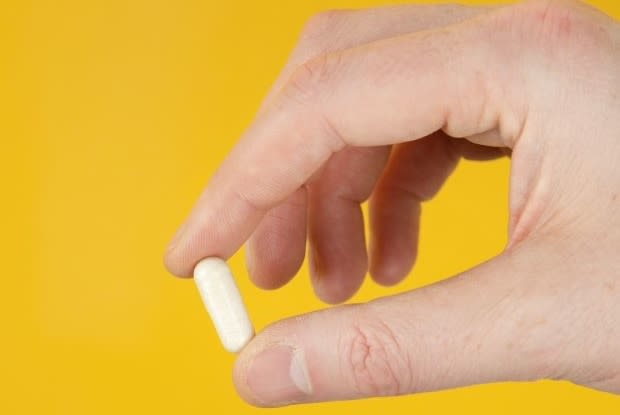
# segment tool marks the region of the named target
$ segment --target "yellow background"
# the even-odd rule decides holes
[[[163,269],[161,257],[166,242],[189,209],[207,179],[251,119],[261,99],[286,58],[304,21],[314,12],[330,8],[369,6],[383,2],[354,0],[292,1],[145,1],[7,1],[0,1],[0,138],[2,146],[2,248],[4,262],[0,300],[0,414],[33,413],[58,414],[135,413],[259,413],[237,398],[229,376],[233,360],[220,346],[191,281],[173,279]],[[419,262],[411,277],[395,289],[380,288],[367,282],[353,301],[361,301],[425,284],[465,269],[500,251],[505,241],[508,161],[488,163],[463,163],[436,200],[425,206]],[[502,384],[406,397],[286,408],[277,413],[454,413],[477,414],[568,413],[618,413],[620,399],[562,383],[541,382],[534,384]],[[311,294],[305,266],[293,283],[277,292],[263,292],[248,284],[241,254],[230,260],[257,328],[284,317],[324,307]],[[615,1],[599,1],[595,3],[619,18],[620,8]]]

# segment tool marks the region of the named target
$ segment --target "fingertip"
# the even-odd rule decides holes
[[[392,286],[401,282],[409,273],[413,267],[417,258],[419,205],[414,205],[414,207],[404,208],[398,217],[391,215],[384,215],[377,212],[377,208],[373,205],[372,224],[373,230],[370,247],[369,271],[372,279],[378,284],[385,286]],[[402,223],[398,222],[399,218]]]
[[[315,294],[322,302],[332,305],[337,305],[347,301],[352,298],[362,285],[367,269],[367,260],[362,263],[343,262],[344,267],[331,267],[327,269],[322,265],[316,253],[311,253],[310,258],[310,271],[313,289]]]
[[[233,384],[237,393],[241,399],[250,405],[258,407],[265,407],[264,403],[256,398],[248,386],[247,377],[248,368],[250,359],[247,357],[248,353],[244,351],[250,346],[251,342],[237,357],[233,366],[232,375]]]
[[[282,203],[269,211],[258,225],[245,245],[245,258],[250,278],[256,286],[262,289],[273,290],[281,287],[288,283],[298,272],[305,258],[306,240],[306,188],[300,188]]]
[[[347,301],[353,297],[357,289],[353,290],[347,287],[344,287],[340,284],[324,284],[319,281],[321,277],[317,277],[314,279],[313,288],[314,292],[317,298],[323,302],[330,305],[338,305]]]
[[[197,234],[192,231],[193,225],[189,225],[189,220],[186,220],[177,230],[166,247],[163,257],[163,262],[166,269],[174,276],[180,278],[191,278],[193,275],[194,267],[201,258],[193,258],[192,254],[196,245]],[[212,256],[219,256],[217,255],[209,255]]]
[[[409,255],[398,258],[390,259],[380,257],[376,259],[372,259],[370,264],[369,271],[372,279],[378,284],[386,287],[390,287],[398,284],[404,280],[411,270],[415,261],[415,256]]]
[[[164,266],[168,271],[172,275],[179,278],[187,278],[192,277],[193,272],[193,268],[187,266],[185,262],[179,259],[178,253],[175,247],[169,245],[166,249],[163,258],[163,262]]]
[[[309,265],[312,284],[316,296],[325,303],[334,305],[347,301],[356,293],[362,284],[368,269],[368,257],[366,248],[362,214],[359,205],[334,201],[330,205],[330,209],[316,209],[311,217],[310,225],[309,254]]]
[[[258,288],[265,290],[274,290],[280,288],[288,283],[296,274],[301,267],[304,258],[303,255],[290,255],[285,252],[275,253],[268,245],[256,246],[255,238],[251,238],[245,246],[245,257],[246,265],[250,279]],[[266,249],[271,252],[265,252]]]

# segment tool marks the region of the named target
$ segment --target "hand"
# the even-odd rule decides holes
[[[246,133],[218,170],[167,252],[166,265],[175,275],[188,276],[197,260],[209,256],[230,257],[248,238],[248,265],[252,279],[261,287],[275,288],[287,282],[301,266],[307,237],[315,291],[325,301],[335,303],[349,298],[358,288],[367,270],[381,284],[394,284],[408,272],[414,260],[420,202],[432,197],[461,157],[484,159],[512,151],[509,242],[503,253],[480,266],[431,286],[361,305],[339,307],[276,323],[257,335],[238,357],[234,373],[238,393],[254,405],[270,405],[402,394],[505,380],[561,379],[620,394],[620,27],[606,16],[576,1],[536,1],[495,9],[448,6],[403,7],[321,14],[310,22],[290,61]],[[369,197],[372,238],[367,256],[359,204]]]

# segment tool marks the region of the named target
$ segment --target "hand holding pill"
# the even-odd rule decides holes
[[[620,260],[620,114],[620,25],[610,17],[578,1],[540,0],[493,8],[454,6],[400,6],[378,9],[321,13],[307,25],[290,60],[250,126],[212,178],[166,254],[166,267],[177,276],[194,276],[226,349],[239,352],[233,376],[240,395],[251,404],[264,406],[406,394],[491,382],[561,379],[606,392],[620,393]],[[337,304],[352,297],[368,272],[378,284],[391,285],[403,279],[414,265],[421,203],[435,195],[461,159],[488,160],[510,154],[511,160],[508,244],[503,252],[478,266],[433,285],[368,303],[319,311],[298,319],[285,319],[255,337],[224,261],[247,242],[249,277],[262,288],[280,288],[297,273],[308,249],[314,292],[325,302]],[[360,203],[369,201],[370,244],[367,250]],[[446,260],[459,253],[446,252]]]

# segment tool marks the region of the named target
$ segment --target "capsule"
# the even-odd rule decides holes
[[[222,344],[227,351],[237,353],[249,342],[254,335],[254,331],[241,297],[230,270],[225,261],[219,258],[212,257],[204,259],[197,264],[194,270],[194,279],[203,302],[211,318]]]

